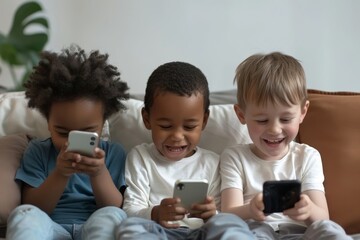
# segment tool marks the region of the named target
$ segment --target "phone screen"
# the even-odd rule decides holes
[[[280,180],[278,181],[268,181],[264,182],[263,187],[263,201],[265,206],[264,213],[269,214],[276,212],[282,212],[287,209],[294,207],[295,203],[300,200],[301,186],[300,181],[296,180]]]

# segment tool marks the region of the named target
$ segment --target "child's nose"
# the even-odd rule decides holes
[[[269,126],[268,132],[271,134],[275,134],[273,135],[281,133],[282,130],[281,125],[279,122],[275,121],[276,122],[271,123]]]
[[[173,131],[171,136],[173,140],[178,141],[182,140],[184,137],[183,131],[179,129],[177,129]]]

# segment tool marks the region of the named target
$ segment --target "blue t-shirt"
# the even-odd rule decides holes
[[[53,220],[60,224],[80,224],[85,222],[88,218],[97,208],[94,195],[92,189],[89,176],[85,174],[73,174],[70,178],[65,189],[54,210],[50,215]],[[15,179],[20,180],[35,188],[40,186],[55,168],[56,164],[56,159],[59,152],[55,148],[50,138],[43,140],[32,140],[24,154],[19,168],[16,173]],[[104,141],[100,141],[99,148],[103,149],[105,153],[105,163],[108,170],[116,187],[120,190],[120,187],[125,185],[124,173],[126,154],[121,145]]]

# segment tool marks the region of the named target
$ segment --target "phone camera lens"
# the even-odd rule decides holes
[[[94,141],[95,141],[95,137],[91,137],[91,140]]]
[[[179,183],[178,185],[177,183],[177,187],[179,190],[183,190],[184,186],[184,184],[183,183]]]
[[[90,142],[90,145],[94,145],[95,143],[94,142]]]

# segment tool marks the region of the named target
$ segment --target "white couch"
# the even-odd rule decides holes
[[[28,141],[26,135],[43,138],[49,136],[46,120],[42,117],[38,111],[27,108],[27,101],[25,100],[23,92],[13,92],[9,93],[0,94],[0,225],[3,231],[6,224],[6,220],[8,215],[11,210],[20,203],[20,190],[19,185],[13,181],[13,177],[23,150],[26,146]],[[227,146],[237,143],[246,143],[250,142],[246,126],[241,125],[237,119],[233,110],[233,104],[236,100],[235,94],[235,90],[219,93],[212,93],[211,96],[210,116],[208,124],[203,133],[200,146],[214,151],[220,153]],[[128,152],[134,146],[143,142],[151,142],[151,137],[149,132],[143,125],[140,111],[143,105],[143,101],[132,98],[124,102],[128,109],[126,111],[117,113],[110,118],[104,132],[109,131],[111,141],[120,142]],[[335,216],[335,220],[344,226],[352,234],[360,232],[360,222],[352,217],[348,217],[344,220]],[[0,238],[4,235],[0,228]],[[358,211],[359,207],[358,205],[355,211]],[[360,239],[359,235],[355,239]]]

